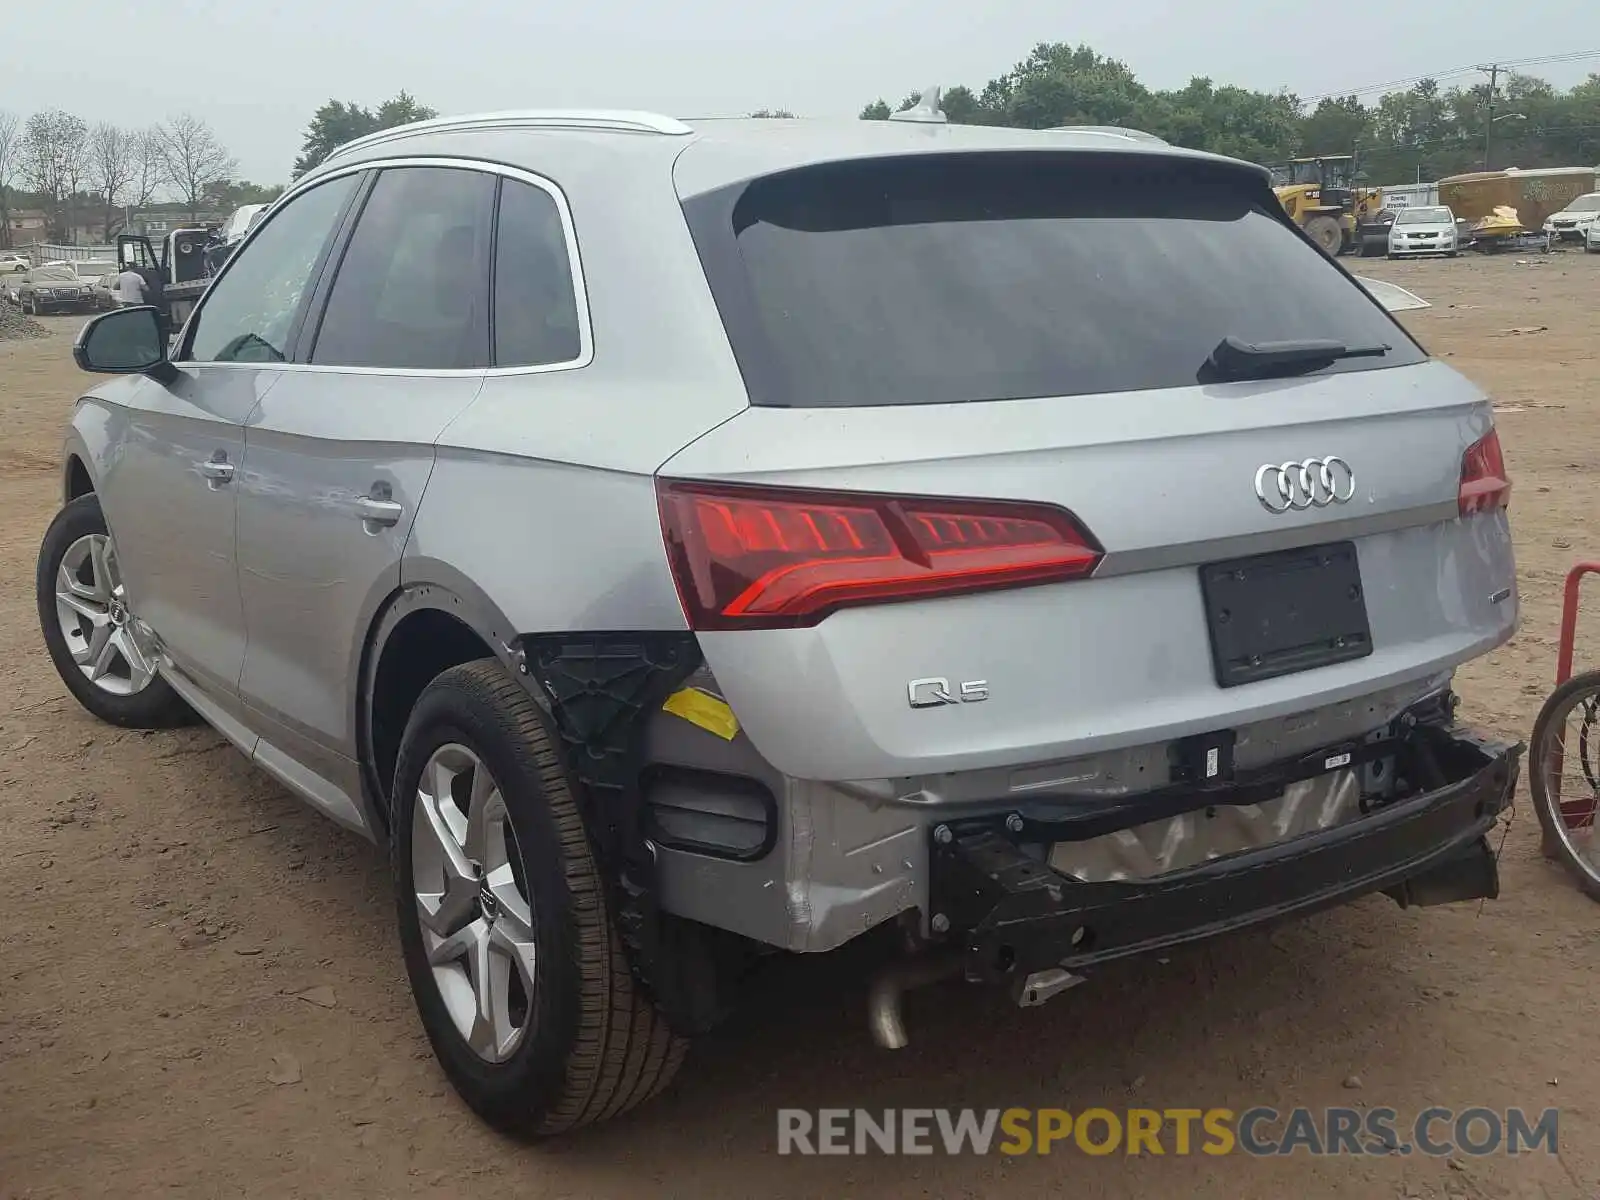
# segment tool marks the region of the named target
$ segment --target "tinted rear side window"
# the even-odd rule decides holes
[[[1393,347],[1381,358],[1344,359],[1326,371],[1360,371],[1420,361],[1423,352],[1365,292],[1271,212],[1271,191],[1230,170],[1122,156],[984,154],[881,159],[804,168],[688,200],[684,209],[754,403],[784,406],[851,406],[960,402],[1169,388],[1196,384],[1213,349],[1227,335],[1253,343],[1315,338]]]
[[[581,356],[580,318],[575,295],[573,270],[559,209],[552,196],[540,188],[508,178],[502,182],[496,248],[494,338],[496,367],[553,365],[575,361]]]

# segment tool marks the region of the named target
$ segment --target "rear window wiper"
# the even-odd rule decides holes
[[[1306,339],[1252,344],[1228,335],[1217,345],[1201,369],[1202,380],[1251,380],[1296,375],[1322,369],[1337,361],[1352,358],[1381,357],[1394,348],[1387,344],[1351,347],[1340,341],[1328,339]]]

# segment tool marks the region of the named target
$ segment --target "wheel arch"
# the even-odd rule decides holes
[[[108,459],[113,443],[114,415],[111,406],[91,394],[79,398],[73,408],[65,431],[61,463],[62,504],[69,503],[83,495],[101,492],[101,475],[109,467]]]
[[[469,661],[493,657],[515,673],[514,630],[500,609],[481,590],[445,563],[406,559],[400,587],[377,609],[362,650],[355,724],[363,788],[371,810],[388,828],[392,777],[406,723],[424,688],[443,671]]]
[[[97,490],[89,470],[83,458],[76,451],[67,453],[63,468],[63,503],[68,503]]]

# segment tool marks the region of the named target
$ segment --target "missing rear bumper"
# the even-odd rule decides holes
[[[1380,804],[1345,824],[1137,882],[1085,882],[1052,868],[1022,848],[1014,833],[993,819],[953,822],[930,848],[930,911],[961,945],[967,977],[990,982],[1010,981],[1059,968],[1075,975],[1088,967],[1335,905],[1382,890],[1404,905],[1430,904],[1498,895],[1497,873],[1483,836],[1511,801],[1522,747],[1487,741],[1460,727],[1417,726],[1407,734],[1401,750],[1414,786],[1410,794]]]

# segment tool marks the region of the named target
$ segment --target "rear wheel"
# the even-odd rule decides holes
[[[493,1127],[523,1136],[549,1136],[614,1116],[662,1091],[675,1074],[687,1049],[636,984],[612,926],[605,883],[592,855],[582,815],[539,711],[524,688],[491,659],[449,669],[427,686],[408,722],[396,768],[392,821],[397,913],[404,958],[422,1023],[442,1067],[464,1100]]]
[[[1338,220],[1330,216],[1316,216],[1307,221],[1304,228],[1307,236],[1331,257],[1338,256],[1343,242],[1343,231]]]
[[[41,628],[48,652],[62,680],[82,706],[97,718],[120,726],[145,729],[173,727],[193,721],[193,711],[157,673],[154,634],[135,614],[123,583],[120,561],[96,495],[88,494],[65,505],[52,522],[41,545],[36,567],[36,599]]]
[[[1600,838],[1596,834],[1596,816],[1600,806],[1600,671],[1576,675],[1552,693],[1540,710],[1531,738],[1529,783],[1534,809],[1540,824],[1546,856],[1562,862],[1589,896],[1600,901]]]

